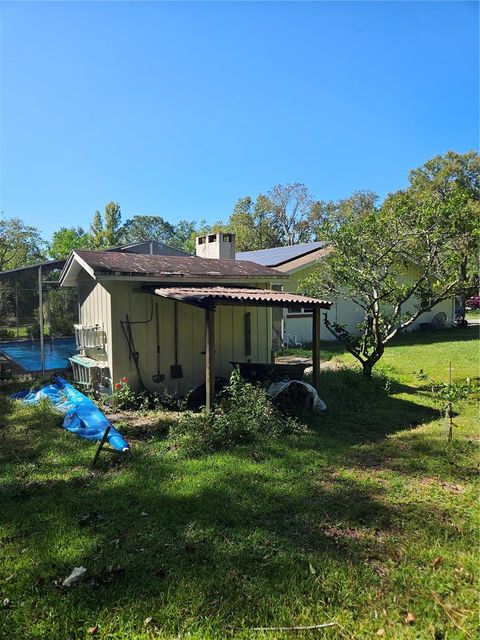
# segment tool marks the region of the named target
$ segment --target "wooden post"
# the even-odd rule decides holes
[[[214,333],[215,329],[214,324],[214,308],[207,308],[205,314],[206,323],[205,324],[205,342],[206,364],[206,410],[211,411],[214,402],[215,392],[215,346]]]
[[[320,308],[314,306],[312,318],[313,325],[312,329],[312,349],[313,371],[312,379],[314,388],[319,392],[320,374]]]
[[[100,443],[96,451],[95,455],[91,464],[91,468],[94,468],[97,462],[99,456],[107,440],[112,425],[108,424],[101,439]]]
[[[45,359],[44,336],[44,328],[43,305],[43,293],[42,270],[41,264],[38,268],[38,288],[39,310],[39,320],[40,340],[40,344],[41,366],[42,374],[45,374]]]

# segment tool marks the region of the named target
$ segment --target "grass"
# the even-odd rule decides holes
[[[310,420],[310,434],[188,460],[171,451],[163,435],[177,415],[171,412],[145,417],[145,424],[123,422],[122,430],[132,443],[131,458],[122,462],[104,457],[97,471],[87,469],[95,447],[59,428],[60,421],[46,405],[28,408],[0,396],[0,543],[2,551],[0,574],[0,638],[88,638],[93,626],[96,638],[123,639],[172,638],[221,639],[230,637],[245,638],[372,638],[383,632],[385,638],[458,639],[478,637],[476,583],[478,576],[477,408],[474,399],[465,404],[456,420],[454,443],[447,445],[445,427],[416,373],[421,368],[437,379],[447,379],[450,359],[454,377],[477,376],[478,343],[472,330],[457,331],[406,337],[387,349],[373,384],[366,383],[356,369],[322,372],[322,396],[328,404],[327,412]],[[316,633],[253,632],[252,626],[311,625],[334,620],[337,625]],[[74,586],[62,587],[62,580],[80,565],[88,570]],[[412,624],[405,622],[408,612],[416,617]]]
[[[480,318],[480,309],[472,310],[474,309],[468,309],[465,316],[467,321],[471,322],[474,321],[478,321]]]
[[[4,338],[5,341],[9,341],[18,339],[31,338],[31,325],[22,325],[18,327],[18,336],[16,326],[9,325],[5,325],[0,327],[0,335],[2,332],[11,332],[11,336],[7,338]],[[45,323],[44,330],[44,336],[49,338],[50,334],[50,325],[47,323]],[[39,339],[37,336],[33,339]]]

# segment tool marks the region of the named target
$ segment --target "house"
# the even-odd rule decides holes
[[[297,245],[237,253],[236,257],[240,260],[251,260],[264,266],[270,267],[290,276],[283,284],[284,291],[294,292],[298,291],[300,282],[317,268],[319,262],[330,252],[325,242],[311,242]],[[275,349],[283,344],[289,345],[312,343],[312,309],[307,306],[300,308],[290,307],[286,311],[274,313],[273,343]],[[358,325],[363,319],[363,311],[351,301],[339,298],[334,301],[328,313],[330,320],[343,325],[354,334]],[[454,319],[454,298],[438,303],[430,312],[424,313],[409,327],[409,331],[421,330],[422,325],[437,324],[452,326]],[[335,340],[334,336],[324,328],[322,334],[322,340]],[[415,268],[413,264],[405,275],[406,279],[415,277]],[[413,311],[415,302],[412,298],[404,307],[405,312],[409,308]]]
[[[77,287],[79,306],[78,338],[82,355],[73,363],[79,377],[92,368],[93,382],[109,390],[124,376],[136,387],[165,391],[175,396],[182,396],[194,388],[206,383],[207,407],[212,398],[215,377],[229,378],[233,362],[270,363],[272,356],[272,308],[312,309],[311,321],[314,326],[314,383],[318,383],[320,310],[330,308],[329,302],[282,291],[282,284],[290,277],[286,272],[253,262],[235,259],[234,234],[217,233],[198,237],[196,241],[196,256],[138,254],[110,251],[73,251],[67,260],[60,278],[60,287]]]

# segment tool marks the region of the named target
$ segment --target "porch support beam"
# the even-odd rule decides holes
[[[38,289],[39,311],[39,320],[40,342],[40,346],[41,366],[42,374],[45,374],[45,359],[44,336],[44,327],[43,304],[43,292],[42,269],[41,264],[38,268]]]
[[[215,308],[208,307],[205,311],[205,332],[206,374],[206,410],[211,411],[213,406],[215,395],[215,342],[214,338],[215,334]]]
[[[314,307],[312,317],[312,354],[313,374],[312,378],[313,386],[319,393],[320,375],[320,307]]]

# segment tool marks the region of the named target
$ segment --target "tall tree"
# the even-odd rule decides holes
[[[326,327],[362,365],[364,375],[370,379],[374,365],[381,359],[386,346],[399,332],[408,327],[419,317],[440,302],[454,295],[460,285],[457,265],[450,253],[451,234],[440,219],[436,221],[410,198],[391,198],[379,209],[372,203],[368,206],[360,193],[333,208],[321,227],[321,237],[329,243],[331,251],[313,273],[302,282],[302,288],[306,293],[351,301],[363,313],[357,332],[333,321],[325,313],[324,322]]]
[[[190,240],[195,235],[196,225],[195,221],[180,220],[174,227],[174,232],[172,237],[168,243],[172,246],[181,249],[190,253],[194,251],[195,243]]]
[[[92,246],[97,249],[104,247],[104,231],[103,220],[100,211],[96,210],[91,223],[90,228],[90,235]]]
[[[6,270],[28,265],[45,259],[47,244],[41,237],[38,229],[32,226],[26,225],[20,218],[10,218],[0,217],[0,271]]]
[[[122,233],[121,226],[121,210],[120,206],[117,202],[111,201],[105,205],[104,224],[104,242],[106,247],[113,247],[117,245],[121,242],[121,237]]]
[[[265,195],[260,193],[255,201],[249,196],[239,198],[229,219],[229,227],[236,235],[237,250],[244,251],[255,250],[288,245],[311,241],[314,237],[314,228],[319,222],[321,211],[320,203],[314,201],[305,185],[301,183],[292,183],[284,185],[277,184]]]
[[[409,175],[409,186],[403,197],[411,200],[410,205],[421,208],[430,224],[437,224],[441,221],[445,230],[449,232],[450,257],[458,263],[459,278],[463,285],[458,294],[463,306],[469,291],[474,286],[478,287],[478,281],[480,242],[480,155],[475,151],[460,154],[449,150],[445,155],[439,155],[427,161],[424,165],[411,171]],[[402,194],[395,194],[394,198],[400,199]]]
[[[81,227],[73,227],[69,228],[65,227],[61,227],[58,231],[54,232],[49,249],[49,256],[54,259],[59,259],[67,257],[72,249],[87,249],[91,247],[91,236]]]
[[[137,215],[132,218],[127,220],[124,224],[121,230],[121,241],[125,243],[134,243],[146,240],[156,240],[163,243],[170,244],[175,233],[175,227],[160,216]]]
[[[248,251],[280,246],[281,242],[279,228],[274,218],[272,211],[272,204],[268,197],[260,193],[254,202],[249,195],[238,200],[230,217],[228,227],[236,236],[236,247],[238,251]]]
[[[310,217],[314,201],[305,185],[301,183],[292,183],[284,185],[276,184],[268,194],[272,209],[272,215],[279,228],[281,239],[281,243],[285,245],[294,245],[299,243],[308,242],[312,239],[310,227]]]

